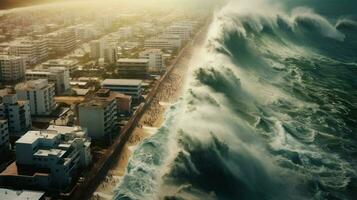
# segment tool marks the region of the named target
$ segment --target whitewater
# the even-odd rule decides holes
[[[340,10],[326,14],[320,14],[318,4],[284,5],[284,1],[241,0],[230,2],[216,13],[209,29],[204,47],[196,51],[190,66],[182,96],[166,113],[164,125],[154,134],[142,142],[135,150],[126,170],[126,174],[117,189],[114,199],[357,199],[357,37],[357,25],[356,16],[350,13],[343,15]],[[348,4],[355,5],[352,1],[344,1]]]

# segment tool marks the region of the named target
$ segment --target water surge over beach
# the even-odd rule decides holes
[[[127,168],[126,173],[116,191],[115,199],[355,199],[357,195],[357,28],[356,15],[319,7],[318,1],[289,4],[285,1],[242,0],[232,1],[216,14],[209,30],[205,46],[194,54],[181,98],[167,110],[164,124],[157,132],[142,142],[135,150]],[[351,1],[344,1],[346,6],[357,6]],[[332,6],[340,1],[328,0]]]

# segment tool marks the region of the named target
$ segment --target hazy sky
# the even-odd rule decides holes
[[[12,8],[14,7],[27,6],[35,4],[46,3],[51,2],[62,1],[64,0],[0,0],[0,9]]]

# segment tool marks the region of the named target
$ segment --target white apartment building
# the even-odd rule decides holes
[[[42,173],[42,175],[48,177],[42,181],[41,185],[46,185],[58,189],[65,189],[80,172],[80,170],[86,167],[91,163],[92,157],[90,151],[91,142],[89,137],[88,139],[86,130],[79,127],[51,126],[47,130],[35,131],[29,131],[18,140],[16,142],[16,163],[19,175],[14,179],[18,178],[21,179],[22,177],[21,171],[28,169],[34,170],[34,173]]]
[[[56,94],[61,94],[69,90],[70,88],[70,74],[68,69],[64,67],[50,67],[52,68],[44,69],[35,69],[27,70],[26,73],[26,80],[28,80],[47,79],[50,83],[54,83],[55,85],[56,91],[55,89]]]
[[[191,27],[187,25],[171,25],[173,26],[169,26],[166,31],[167,34],[178,35],[180,36],[182,40],[187,40],[191,37],[192,27]]]
[[[102,83],[102,87],[110,90],[114,92],[117,92],[125,94],[131,96],[135,99],[139,99],[141,96],[143,91],[142,86],[142,80],[134,79],[105,79]]]
[[[154,48],[168,50],[172,50],[176,48],[171,41],[166,39],[160,38],[153,38],[145,40],[144,44],[145,48]]]
[[[10,150],[9,133],[8,127],[8,123],[6,119],[0,119],[0,153],[4,153]]]
[[[30,105],[28,101],[24,101],[18,100],[17,95],[15,94],[8,94],[3,97],[2,102],[0,105],[0,117],[8,120],[8,125],[10,134],[13,136],[19,136],[28,131],[31,127],[31,116]]]
[[[10,55],[19,56],[26,58],[26,60],[27,64],[32,65],[40,62],[43,61],[48,58],[48,44],[46,39],[41,39],[43,38],[35,39],[29,38],[25,37],[27,38],[21,38],[10,43],[9,44],[9,53]]]
[[[112,93],[107,89],[100,89],[95,96],[82,103],[78,105],[78,121],[80,126],[88,129],[89,137],[95,140],[107,141],[111,139],[113,134],[119,131],[118,127],[117,116],[117,108],[116,95]]]
[[[49,44],[50,52],[53,54],[60,53],[64,53],[69,52],[74,49],[77,45],[76,33],[74,29],[75,28],[65,28],[49,34],[47,36]]]
[[[119,28],[117,32],[116,32],[120,39],[127,39],[131,37],[133,33],[133,28],[129,26],[127,27],[123,27]]]
[[[141,52],[140,51],[139,57],[143,59],[148,59],[149,61],[149,71],[158,72],[162,71],[164,67],[164,65],[163,52],[159,49],[147,49]]]
[[[169,42],[173,47],[174,48],[178,49],[181,48],[182,44],[182,40],[180,36],[179,35],[171,34],[163,34],[158,37],[159,38],[164,39],[168,41],[169,41]]]
[[[14,82],[20,80],[24,78],[25,74],[26,65],[24,60],[22,57],[5,55],[0,55],[0,81],[7,82]]]
[[[53,60],[48,60],[48,61],[41,64],[42,68],[62,67],[64,67],[68,69],[70,73],[71,73],[76,70],[77,70],[78,66],[78,61],[69,59],[51,59]]]
[[[31,115],[50,115],[56,107],[56,105],[54,99],[55,91],[55,87],[53,83],[49,83],[47,79],[37,79],[39,80],[35,80],[29,81],[16,85],[15,89],[19,99],[23,100],[27,100],[31,103],[30,104]]]
[[[74,27],[75,29],[77,39],[83,40],[87,40],[94,37],[98,35],[98,31],[97,31],[95,26],[92,24],[80,24]]]

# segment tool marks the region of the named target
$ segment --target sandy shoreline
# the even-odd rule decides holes
[[[156,129],[160,127],[164,121],[164,114],[168,105],[177,101],[182,91],[182,86],[184,85],[185,77],[189,67],[189,63],[196,48],[201,47],[204,43],[207,31],[207,27],[204,27],[195,37],[183,50],[176,63],[173,69],[166,79],[159,88],[158,91],[149,107],[141,118],[138,125],[133,132],[122,151],[109,171],[104,181],[98,186],[91,199],[112,199],[114,194],[114,190],[124,175],[130,157],[134,148],[137,145],[153,133]]]

